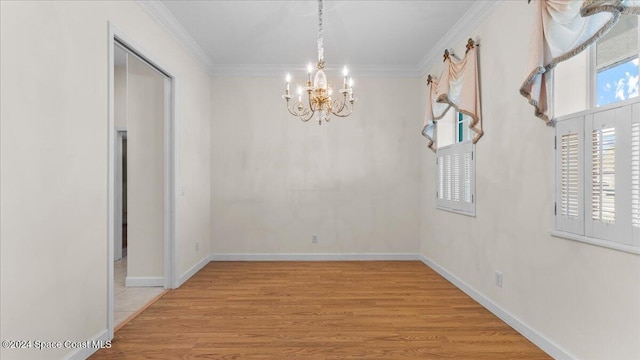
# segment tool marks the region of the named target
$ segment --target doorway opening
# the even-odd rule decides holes
[[[109,23],[109,169],[108,173],[109,193],[109,218],[107,275],[107,319],[108,337],[112,339],[115,330],[126,323],[163,294],[168,289],[175,288],[175,227],[174,206],[175,202],[174,169],[174,95],[175,78],[124,35]]]

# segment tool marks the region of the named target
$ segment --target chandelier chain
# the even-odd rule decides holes
[[[324,61],[323,51],[324,53],[323,44],[323,23],[322,19],[323,11],[323,2],[322,0],[318,0],[318,4],[319,10],[318,12],[319,16],[319,20],[318,41],[317,43],[318,47],[318,62],[321,63]]]

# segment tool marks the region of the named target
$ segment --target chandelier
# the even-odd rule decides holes
[[[308,79],[305,87],[298,86],[297,91],[297,101],[290,103],[292,97],[290,92],[291,74],[286,74],[286,88],[285,93],[282,97],[286,100],[289,113],[300,118],[303,122],[307,122],[317,114],[318,123],[321,125],[322,121],[329,122],[331,114],[340,117],[346,117],[351,114],[355,100],[353,96],[353,79],[348,77],[348,70],[345,65],[343,72],[343,86],[339,89],[337,98],[333,98],[334,92],[332,84],[328,81],[323,69],[325,68],[323,41],[323,25],[322,20],[323,4],[323,0],[318,0],[318,6],[319,22],[317,46],[318,46],[318,53],[317,72],[313,75],[313,66],[310,62],[307,67]],[[308,104],[303,103],[303,92],[307,92]]]

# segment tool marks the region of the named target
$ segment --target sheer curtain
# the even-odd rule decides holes
[[[529,74],[520,89],[520,93],[535,107],[535,115],[545,121],[549,126],[553,126],[553,105],[552,101],[553,81],[553,69],[557,64],[574,56],[587,48],[610,30],[622,14],[640,15],[640,1],[620,0],[550,0],[542,1],[534,1],[535,15],[531,38],[528,66]]]
[[[421,134],[427,138],[429,148],[435,151],[437,146],[435,134],[437,130],[435,126],[436,122],[444,116],[448,110],[452,107],[458,111],[471,117],[470,129],[476,133],[472,141],[475,144],[483,134],[480,112],[479,89],[477,62],[477,49],[470,38],[465,57],[456,63],[445,52],[445,65],[439,79],[428,77],[428,92],[426,104],[424,126]]]

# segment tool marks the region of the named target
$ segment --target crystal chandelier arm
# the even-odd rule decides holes
[[[311,95],[313,91],[314,90],[309,89],[308,91],[307,89],[308,94],[308,98],[309,108],[311,111],[315,113],[316,109],[312,100],[312,96]]]
[[[304,122],[308,122],[313,116],[313,113],[308,110],[310,109],[305,109],[304,113],[298,116],[300,120]],[[304,117],[304,114],[307,114],[310,116]]]
[[[297,115],[300,119],[301,121],[306,122],[310,120],[313,116],[315,112],[307,108],[305,108],[301,113]]]
[[[289,102],[289,99],[287,99],[287,103],[286,106],[289,113],[294,116],[298,116],[298,113],[292,110]]]
[[[335,111],[330,111],[334,114],[337,114],[342,112],[344,109],[346,105],[347,101],[347,93],[346,91],[344,92],[341,91],[343,95],[343,98],[341,102],[338,101],[338,99],[334,100],[333,104],[332,105],[332,109],[338,109]]]
[[[337,99],[333,102],[333,106],[336,110],[331,109],[331,113],[336,116],[341,117],[347,117],[352,113],[355,100],[353,96],[353,89],[352,87],[353,83],[351,79],[349,82],[349,89],[347,89],[346,84],[346,78],[344,88],[339,91],[343,95],[341,101]],[[347,101],[347,95],[350,96]]]
[[[289,113],[294,116],[299,117],[301,121],[306,122],[310,120],[313,116],[315,112],[316,111],[313,111],[308,108],[304,108],[301,103],[291,105],[288,99],[285,98],[287,102],[286,106]]]
[[[332,108],[331,113],[334,115],[338,117],[346,117],[350,115],[352,113],[353,109],[353,101],[346,101],[346,94],[343,100],[343,101],[339,103],[339,100],[335,99],[333,107],[337,109],[335,112]]]

